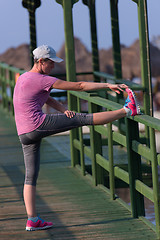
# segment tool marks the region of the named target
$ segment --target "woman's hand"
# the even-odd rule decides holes
[[[111,90],[116,92],[116,93],[120,94],[120,90],[121,91],[123,92],[124,90],[122,89],[128,88],[128,86],[124,84],[108,84],[108,88],[111,89]]]
[[[75,112],[69,110],[65,110],[67,111],[64,111],[64,114],[69,118],[71,118],[75,116]]]

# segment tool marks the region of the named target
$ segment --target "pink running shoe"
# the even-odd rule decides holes
[[[31,220],[27,220],[26,229],[28,231],[42,230],[50,228],[54,225],[53,224],[52,222],[46,222],[39,217],[37,218],[39,219],[35,222],[34,222]]]
[[[141,114],[139,105],[137,103],[136,97],[134,93],[131,89],[127,88],[125,89],[128,94],[128,96],[125,102],[124,108],[127,108],[129,110],[127,114],[127,116],[134,116],[140,114]]]

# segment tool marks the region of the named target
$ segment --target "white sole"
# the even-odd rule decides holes
[[[26,227],[26,231],[30,231],[43,230],[53,227],[53,225],[49,226],[41,227],[33,228],[35,227]]]

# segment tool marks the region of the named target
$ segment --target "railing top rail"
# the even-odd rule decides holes
[[[145,89],[141,84],[133,83],[131,81],[124,79],[117,79],[112,75],[108,74],[104,72],[99,72],[95,71],[94,74],[96,76],[104,78],[110,80],[112,80],[116,83],[123,83],[127,85],[133,89],[136,90],[142,90],[144,91]]]
[[[124,79],[117,79],[112,75],[108,74],[104,72],[101,72],[96,71],[92,72],[79,72],[75,74],[78,75],[87,75],[94,74],[96,76],[111,80],[112,80],[116,83],[124,83],[133,88],[136,90],[144,90],[144,88],[141,84],[133,83],[131,81]],[[2,67],[6,69],[13,70],[11,71],[23,73],[25,72],[25,70],[14,67],[3,62],[0,62],[0,67]],[[55,76],[66,76],[66,73],[61,73],[59,74],[55,74]]]
[[[21,74],[25,72],[25,70],[17,68],[2,62],[0,62],[0,67],[2,67],[2,68],[10,70],[16,73],[19,72]]]
[[[70,91],[71,94],[78,97],[106,108],[110,110],[114,110],[118,109],[122,107],[122,105],[106,99],[103,99],[99,97],[93,93],[79,92]],[[156,130],[160,131],[160,120],[156,118],[146,115],[139,115],[134,117],[134,120],[147,126],[150,127],[154,128]],[[135,83],[134,84],[129,81],[121,79],[122,80],[118,80],[113,77],[113,76],[106,73],[100,72],[94,72],[95,75],[102,77],[107,78],[116,82],[121,82],[125,83],[133,88],[137,90],[144,90],[144,88],[142,86]],[[0,62],[0,67],[10,70],[16,73],[18,72],[21,74],[25,72],[25,70],[19,69],[2,62]],[[91,72],[88,72],[88,74],[91,74]],[[94,99],[93,97],[94,95]]]
[[[0,67],[10,70],[12,70],[14,72],[19,72],[21,74],[25,72],[25,70],[17,68],[7,64],[8,63],[0,62]],[[94,73],[90,71],[91,72],[77,72],[76,74],[77,76],[82,75],[90,75]],[[56,73],[54,74],[53,75],[53,76],[58,77],[62,77],[66,76],[66,73]]]
[[[102,100],[102,98],[97,96],[92,93],[80,92],[69,91],[71,94],[84,100],[86,100],[90,102],[106,108],[109,110],[116,110],[122,108],[122,105],[119,104],[115,102],[105,99]],[[148,115],[145,115],[141,114],[143,115],[138,115],[134,116],[134,120],[137,122],[141,123],[147,126],[155,129],[156,130],[160,131],[160,119],[155,118]],[[131,118],[133,118],[132,116]]]
[[[76,73],[77,77],[79,75],[87,75],[94,74],[96,76],[104,78],[110,80],[114,81],[116,83],[123,83],[127,85],[133,89],[136,90],[142,90],[144,91],[145,89],[141,84],[133,83],[131,81],[124,79],[117,79],[112,75],[108,74],[104,72],[101,72],[96,71],[92,72],[84,72]],[[6,69],[10,70],[17,73],[18,71],[21,74],[25,72],[25,70],[14,67],[3,62],[0,62],[0,67],[2,67]],[[66,73],[61,73],[63,74],[54,74],[54,76],[66,76]]]

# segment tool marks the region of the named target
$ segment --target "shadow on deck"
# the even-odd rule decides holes
[[[13,118],[9,116],[0,108],[0,196],[0,239],[10,239],[14,240],[21,239],[53,239],[57,240],[85,239],[108,239],[106,240],[115,239],[133,239],[140,240],[144,239],[152,240],[156,239],[156,234],[141,221],[131,217],[130,212],[117,202],[110,200],[110,196],[97,187],[94,187],[87,177],[82,177],[78,170],[70,168],[70,160],[68,154],[68,149],[65,149],[65,140],[69,136],[60,136],[50,137],[42,142],[41,157],[41,166],[37,189],[37,210],[41,217],[49,221],[54,221],[54,226],[52,229],[43,231],[29,232],[25,232],[26,216],[22,193],[24,177],[24,168],[23,157],[20,143],[17,135]],[[59,149],[58,141],[64,142],[63,147]]]

